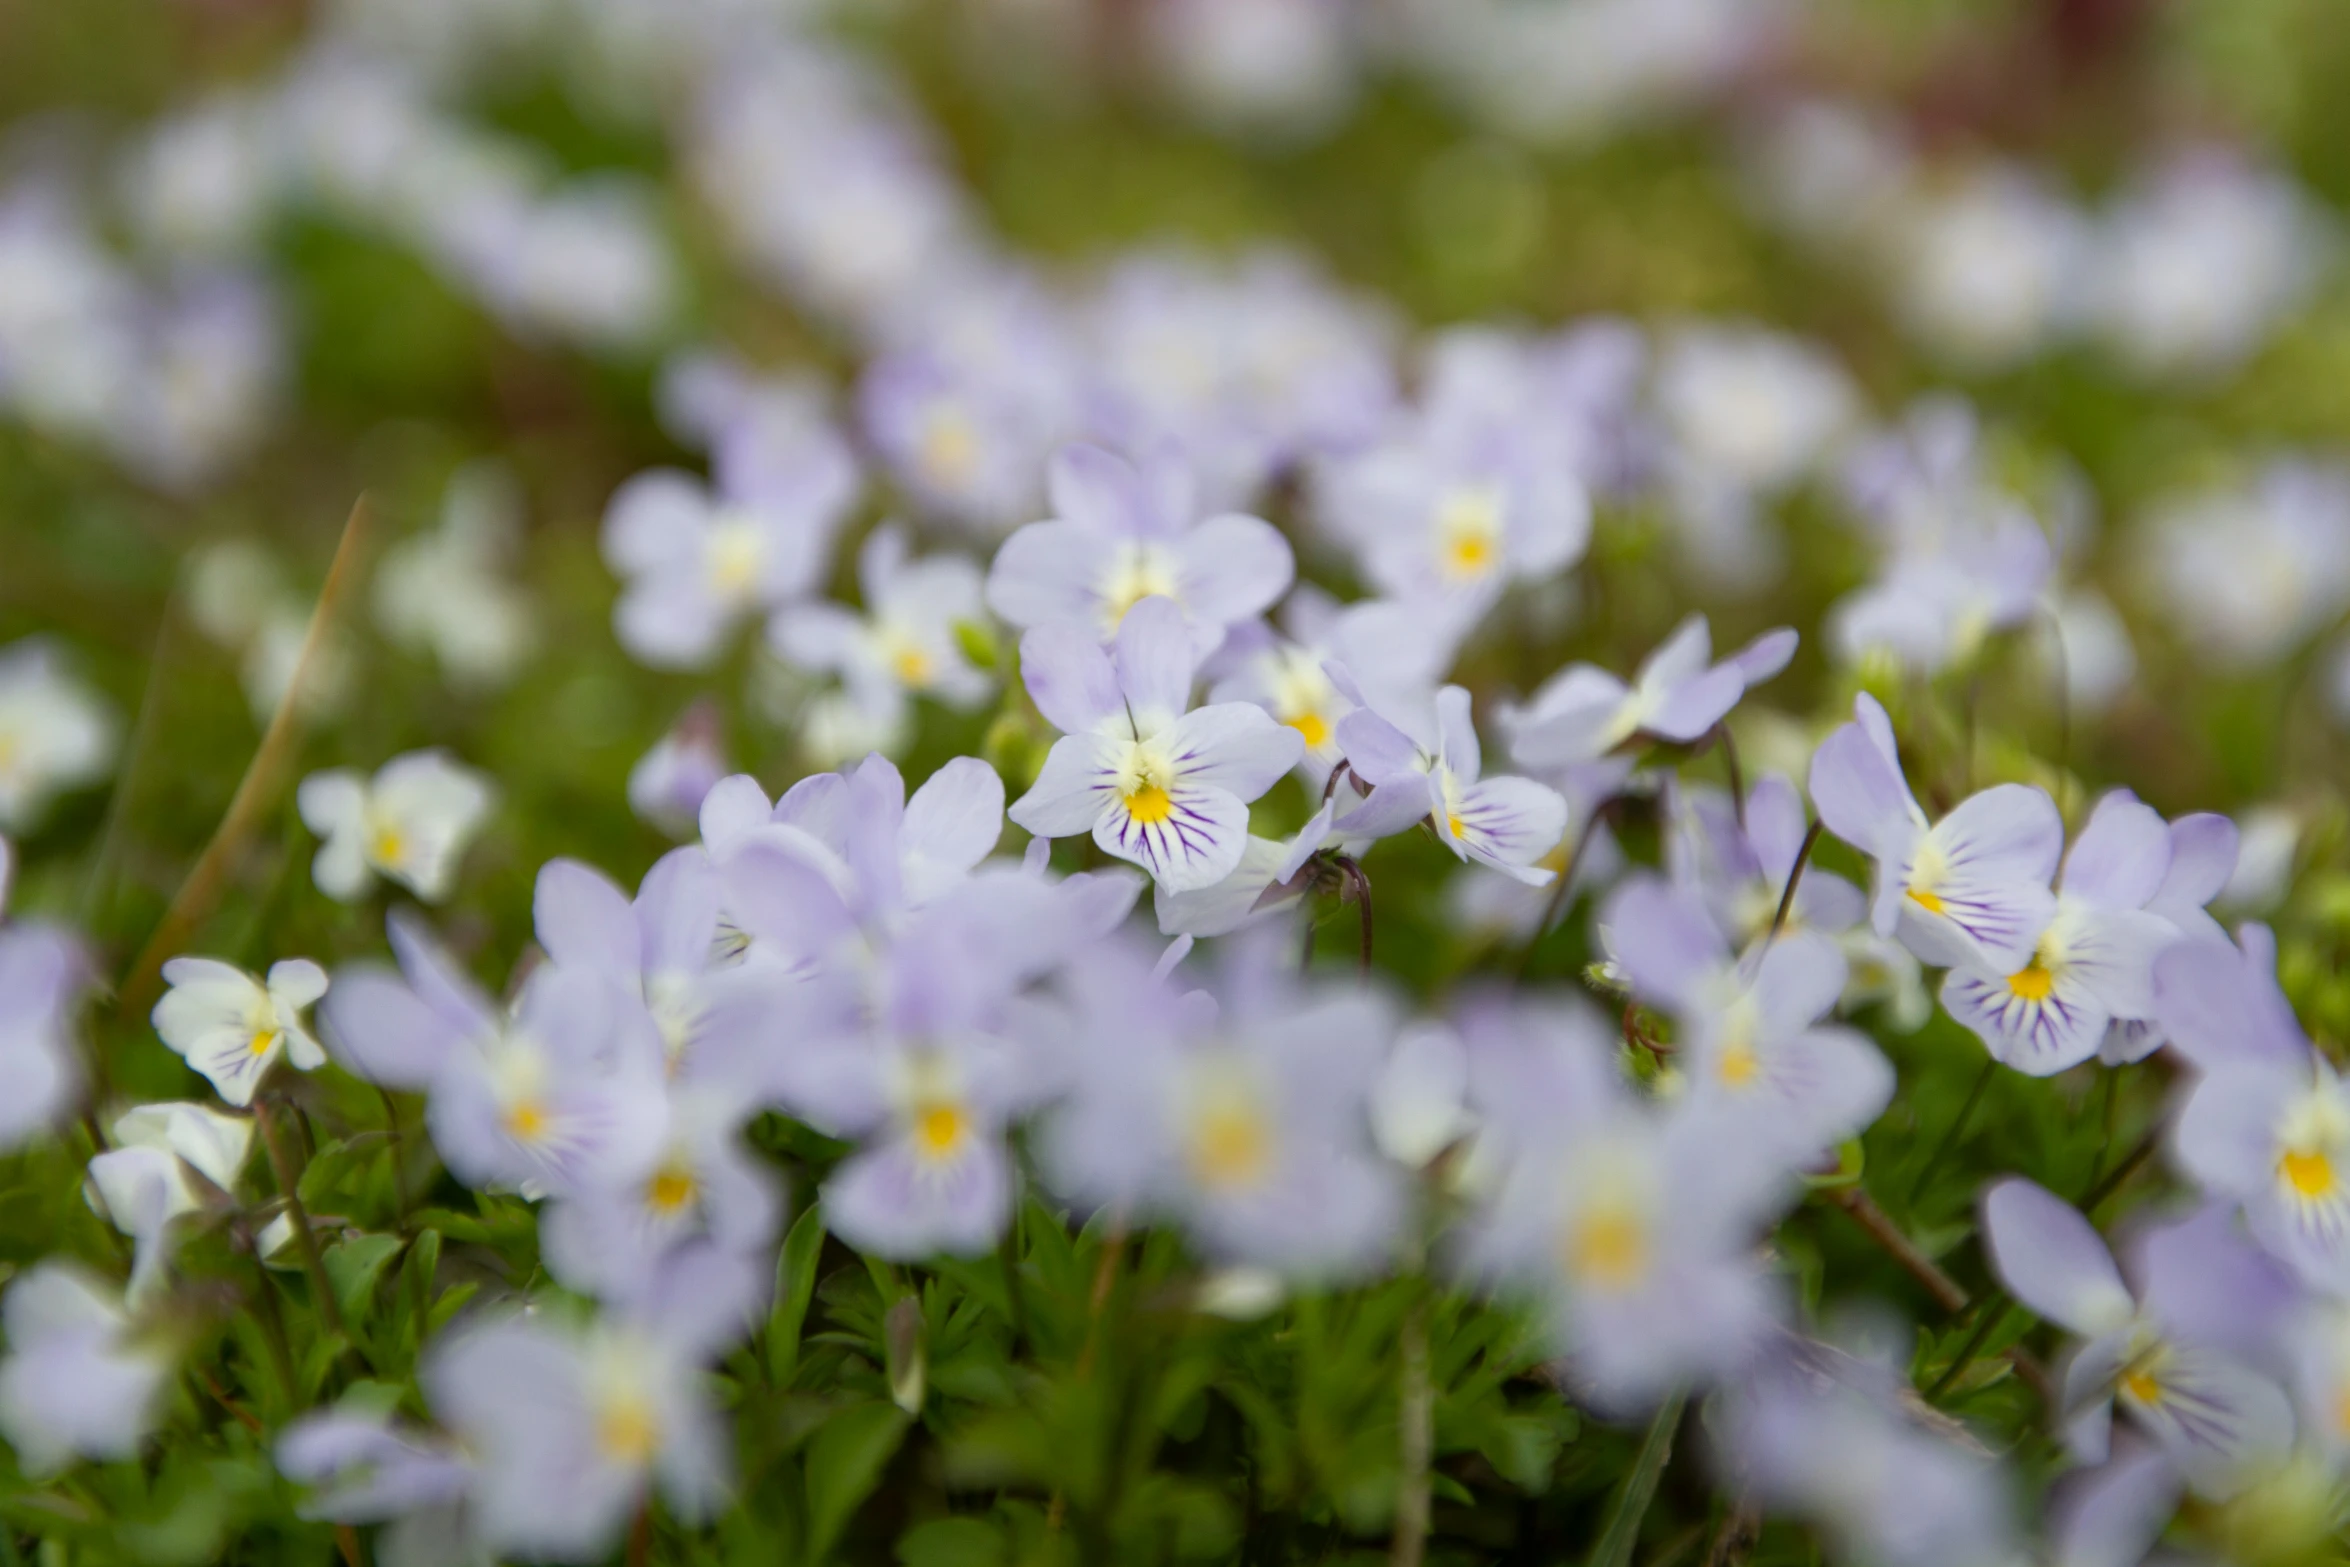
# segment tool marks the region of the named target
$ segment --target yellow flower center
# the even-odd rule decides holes
[[[375,865],[387,867],[398,865],[405,858],[405,837],[396,827],[378,826],[369,836],[368,857]]]
[[[1174,565],[1157,544],[1137,542],[1124,545],[1101,584],[1105,630],[1114,632],[1129,610],[1137,603],[1150,596],[1176,597],[1177,577]]]
[[[1170,794],[1156,782],[1144,782],[1134,791],[1123,795],[1127,810],[1134,821],[1143,825],[1153,825],[1164,821],[1174,812]]]
[[[1189,1153],[1192,1171],[1201,1184],[1213,1189],[1234,1190],[1253,1186],[1264,1176],[1272,1161],[1272,1137],[1264,1117],[1253,1104],[1236,1098],[1218,1101],[1196,1115],[1191,1130]]]
[[[516,1103],[507,1110],[503,1118],[504,1129],[515,1141],[527,1145],[541,1140],[548,1132],[549,1118],[543,1106],[535,1100],[526,1099]]]
[[[2125,1372],[2120,1380],[2121,1386],[2128,1396],[2145,1406],[2158,1403],[2163,1395],[2160,1383],[2150,1371],[2142,1368],[2134,1368]]]
[[[1753,1082],[1760,1074],[1760,1059],[1750,1044],[1734,1043],[1722,1051],[1717,1062],[1717,1073],[1724,1085],[1733,1088],[1742,1088]]]
[[[643,1398],[633,1395],[623,1395],[609,1400],[599,1412],[596,1427],[596,1443],[606,1457],[618,1465],[642,1465],[650,1460],[658,1446],[659,1430],[655,1415]]]
[[[2280,1159],[2278,1168],[2281,1179],[2302,1199],[2314,1201],[2332,1194],[2336,1187],[2338,1178],[2332,1161],[2323,1150],[2302,1151],[2289,1149]]]
[[[1636,1215],[1620,1207],[1598,1207],[1585,1213],[1571,1232],[1565,1253],[1569,1271],[1588,1286],[1616,1292],[1633,1287],[1646,1275],[1650,1253],[1647,1235]]]
[[[694,1201],[698,1191],[698,1184],[691,1170],[681,1165],[668,1165],[656,1172],[649,1181],[646,1195],[649,1206],[656,1212],[665,1215],[675,1215]]]
[[[2055,978],[2054,974],[2036,956],[2026,967],[2008,976],[2007,983],[2013,995],[2027,1002],[2038,1003],[2046,1001],[2052,992]]]
[[[926,475],[943,488],[958,488],[970,481],[978,457],[979,443],[971,422],[960,410],[949,406],[934,411],[926,422],[919,444],[919,462]]]
[[[1945,912],[1945,906],[1942,899],[1931,890],[1912,886],[1905,892],[1908,898],[1930,913],[1939,915]]]
[[[1445,817],[1446,823],[1452,836],[1457,839],[1464,835],[1464,821],[1457,811],[1448,810]]]
[[[928,1161],[939,1162],[951,1158],[969,1135],[969,1119],[959,1105],[949,1102],[937,1102],[920,1109],[914,1117],[913,1134],[917,1152]]]
[[[282,1031],[274,1027],[255,1031],[249,1041],[249,1053],[256,1058],[265,1055],[276,1046],[282,1036]]]
[[[711,586],[720,598],[733,600],[747,597],[757,584],[764,564],[764,542],[756,525],[743,519],[719,522],[710,530],[706,558]]]
[[[1283,721],[1300,733],[1308,750],[1317,749],[1328,744],[1332,736],[1332,727],[1321,714],[1310,710]]]
[[[1500,497],[1491,487],[1479,486],[1452,493],[1439,507],[1436,524],[1439,565],[1444,574],[1457,580],[1473,580],[1485,576],[1499,563],[1502,522]]]
[[[892,672],[901,684],[910,688],[924,688],[931,682],[935,673],[935,661],[922,649],[909,645],[897,649],[891,660]]]

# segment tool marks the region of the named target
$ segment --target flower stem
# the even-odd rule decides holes
[[[255,1100],[256,1117],[277,1183],[285,1200],[302,1259],[325,1327],[353,1344],[323,1264],[323,1259],[298,1190],[299,1177],[286,1153],[270,1103],[266,1098]]]
[[[1429,1362],[1427,1289],[1416,1275],[1409,1283],[1414,1293],[1400,1331],[1401,1389],[1399,1413],[1399,1477],[1390,1559],[1391,1567],[1422,1567],[1431,1509],[1429,1474],[1433,1447],[1433,1393]]]
[[[1998,1067],[1996,1059],[1986,1058],[1983,1066],[1954,1120],[1934,1149],[1912,1186],[1909,1201],[1913,1207],[1946,1157],[1952,1152],[1963,1133]]]
[[[1824,819],[1815,819],[1808,829],[1788,873],[1766,940],[1774,942],[1786,924],[1802,877],[1814,848],[1824,829]]]
[[[1617,1492],[1599,1540],[1594,1547],[1587,1567],[1630,1567],[1642,1522],[1672,1454],[1673,1440],[1686,1404],[1686,1390],[1676,1390],[1670,1395],[1651,1422],[1634,1465]]]

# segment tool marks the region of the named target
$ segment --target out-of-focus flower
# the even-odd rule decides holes
[[[2109,1453],[2111,1411],[2116,1402],[2202,1495],[2225,1498],[2284,1462],[2292,1442],[2293,1414],[2285,1393],[2241,1358],[2241,1346],[2256,1342],[2281,1321],[2288,1287],[2230,1227],[2224,1207],[2173,1223],[2146,1235],[2139,1259],[2142,1283],[2134,1298],[2102,1239],[2080,1213],[2031,1181],[2010,1176],[1992,1185],[1983,1198],[1983,1233],[2000,1281],[2027,1307],[2085,1340],[2065,1366],[2061,1407],[2066,1444],[2083,1463],[2101,1463]]]
[[[1282,964],[1287,942],[1241,942],[1216,994],[1179,994],[1148,973],[1143,956],[1128,949],[1098,951],[1066,977],[1076,996],[1073,1039],[1081,1046],[1114,1029],[1120,1049],[1073,1048],[1069,1095],[1043,1124],[1038,1150],[1050,1183],[1085,1204],[1177,1220],[1220,1262],[1263,1266],[1291,1278],[1328,1279],[1358,1274],[1383,1260],[1405,1215],[1397,1175],[1370,1146],[1364,1107],[1395,1025],[1381,998],[1368,991],[1300,988]]]
[[[132,1458],[156,1421],[173,1366],[168,1348],[144,1335],[110,1286],[71,1264],[50,1259],[36,1265],[12,1283],[0,1308],[10,1352],[0,1364],[0,1428],[29,1476],[44,1477],[65,1468],[74,1458],[123,1459]]]
[[[1409,1169],[1421,1169],[1474,1132],[1477,1122],[1468,1105],[1469,1061],[1459,1036],[1445,1023],[1429,1022],[1406,1025],[1397,1035],[1368,1099],[1368,1112],[1373,1139],[1384,1155]]]
[[[1787,779],[1773,773],[1756,780],[1740,811],[1725,793],[1700,786],[1680,786],[1672,790],[1664,857],[1673,881],[1699,895],[1730,944],[1741,950],[1770,934],[1800,855],[1808,821],[1803,795]],[[1808,862],[1796,883],[1782,928],[1841,935],[1866,917],[1866,897],[1848,880]]]
[[[1102,650],[1092,626],[1065,622],[1038,627],[1022,639],[1023,680],[1047,721],[1062,729],[1033,788],[1011,807],[1011,820],[1042,838],[1090,831],[1102,851],[1142,866],[1173,892],[1211,887],[1235,870],[1246,845],[1249,802],[1266,792],[1302,755],[1303,737],[1250,703],[1220,703],[1190,711],[1194,651],[1182,612],[1173,601],[1152,595],[1127,611],[1111,651]]]
[[[2350,475],[2333,465],[2279,458],[2265,465],[2251,484],[2228,486],[2165,504],[2150,519],[2157,584],[2180,631],[2192,645],[2237,666],[2265,665],[2332,620],[2350,601]]]
[[[2155,1016],[2170,1043],[2200,1074],[2174,1128],[2174,1148],[2179,1164],[2211,1194],[2242,1204],[2252,1232],[2314,1285],[2338,1292],[2350,1287],[2350,1088],[2307,1040],[2277,984],[2275,940],[2263,926],[2245,925],[2240,948],[2209,940],[2180,942],[2161,955],[2154,965]]]
[[[162,1041],[211,1082],[226,1102],[241,1108],[250,1104],[261,1081],[281,1055],[302,1071],[323,1065],[326,1056],[303,1022],[302,1012],[327,992],[326,972],[308,959],[283,960],[271,966],[265,985],[237,967],[212,959],[182,956],[165,963],[161,974],[171,987],[153,1009],[152,1020]]]
[[[615,609],[615,629],[625,647],[645,663],[663,667],[701,667],[716,657],[734,626],[753,614],[771,612],[814,588],[825,570],[834,537],[854,498],[859,483],[855,463],[838,435],[818,425],[804,430],[788,451],[724,450],[716,491],[681,470],[655,469],[636,475],[615,492],[605,514],[602,541],[605,559],[628,582]]]
[[[911,697],[929,697],[965,711],[986,699],[991,683],[962,650],[957,628],[983,624],[982,577],[975,564],[961,555],[941,554],[913,560],[905,531],[891,523],[874,530],[859,553],[858,568],[863,614],[823,601],[803,601],[780,609],[769,626],[770,643],[781,656],[797,666],[837,674],[851,698],[876,715],[900,715]]]
[[[92,1158],[88,1167],[86,1193],[91,1206],[136,1242],[128,1295],[135,1306],[159,1287],[172,1240],[166,1231],[175,1219],[220,1203],[234,1192],[253,1139],[253,1121],[189,1102],[170,1102],[139,1106],[119,1117],[112,1128],[114,1146]]]
[[[484,1547],[490,1552],[585,1562],[605,1555],[640,1504],[648,1487],[658,1483],[665,1504],[684,1519],[702,1519],[722,1500],[727,1487],[727,1446],[691,1352],[651,1326],[615,1320],[580,1325],[540,1313],[472,1325],[433,1347],[422,1373],[429,1398],[474,1462],[470,1512]]]
[[[338,972],[320,1013],[328,1053],[349,1070],[383,1087],[427,1091],[427,1130],[453,1174],[470,1184],[560,1195],[586,1186],[649,1178],[663,1146],[668,1118],[660,1051],[650,1019],[628,1013],[621,978],[555,963],[533,971],[510,1013],[494,1006],[417,924],[396,911],[387,925],[403,974],[364,964]]]
[[[493,1559],[486,1546],[474,1538],[465,1507],[475,1482],[475,1464],[449,1441],[392,1419],[388,1413],[345,1406],[306,1414],[280,1433],[274,1454],[279,1471],[291,1481],[315,1488],[299,1507],[300,1517],[358,1525],[387,1524],[376,1544],[377,1557],[391,1567],[488,1567]]]
[[[2164,885],[2170,865],[2170,831],[2161,817],[2126,790],[2115,790],[2102,797],[2062,865],[2052,916],[2032,944],[2030,960],[2004,975],[1970,965],[1952,968],[1941,989],[1942,1002],[1954,1018],[1981,1037],[1994,1058],[2033,1076],[2049,1076],[2085,1061],[2099,1050],[2112,1023],[2145,1019],[2153,1010],[2151,968],[2159,949],[2179,938],[2175,925],[2147,908]]]
[[[1999,785],[1971,796],[1936,824],[1927,822],[1904,777],[1889,719],[1875,699],[1862,692],[1855,701],[1856,722],[1841,727],[1824,740],[1814,756],[1809,780],[1811,797],[1829,831],[1871,857],[1875,865],[1873,923],[1879,935],[1894,936],[1925,962],[2008,974],[2024,968],[2056,905],[2049,884],[2063,849],[2063,823],[2052,799],[2036,786]]]
[[[378,622],[392,640],[415,651],[432,653],[453,685],[488,688],[507,682],[535,647],[536,630],[530,596],[501,573],[512,565],[519,540],[521,497],[513,476],[495,465],[475,465],[460,471],[450,482],[438,527],[392,546],[376,568],[375,605]]]
[[[2148,376],[2197,376],[2225,372],[2252,355],[2272,327],[2306,298],[2330,237],[2318,206],[2285,174],[2258,168],[2215,148],[2178,154],[2140,177],[2102,222],[2093,308],[2105,338],[2129,367]]]
[[[80,1090],[82,1080],[74,1044],[73,1019],[90,977],[89,961],[79,941],[58,928],[18,920],[0,928],[0,1149],[12,1149],[37,1136],[63,1115]]]
[[[83,786],[104,777],[115,755],[114,725],[100,700],[66,670],[56,650],[46,641],[31,639],[0,648],[0,828],[21,832],[35,825],[48,800],[57,793]]]
[[[2168,823],[2168,867],[2152,899],[2144,907],[2167,923],[2174,939],[2226,944],[2228,934],[2206,908],[2227,884],[2238,863],[2240,835],[2233,821],[2213,813],[2192,813]],[[2143,1019],[2115,1023],[2100,1048],[2100,1058],[2110,1065],[2142,1060],[2168,1042],[2160,1026],[2151,1015]]]
[[[245,252],[259,235],[277,191],[279,160],[271,148],[271,115],[266,101],[238,93],[217,93],[159,121],[124,158],[119,172],[123,203],[132,226],[149,245],[167,254],[206,258],[229,256]]]
[[[16,872],[16,852],[6,836],[0,836],[0,918],[5,918]]]
[[[1512,776],[1482,777],[1481,749],[1471,718],[1471,697],[1464,687],[1446,686],[1436,693],[1432,712],[1398,707],[1395,719],[1363,705],[1340,721],[1339,736],[1349,770],[1371,791],[1363,803],[1334,823],[1335,833],[1380,838],[1429,820],[1439,839],[1458,856],[1498,870],[1530,885],[1546,885],[1558,873],[1536,863],[1559,843],[1566,826],[1566,802],[1557,792],[1530,779]]]
[[[2014,165],[1991,164],[1963,172],[1938,187],[1917,191],[1902,222],[1897,269],[1898,304],[1909,327],[1931,351],[1970,371],[1999,370],[2038,353],[2076,326],[2086,299],[2086,272],[2091,236],[2086,218],[2032,173]]]
[[[313,866],[315,882],[329,897],[348,902],[363,897],[378,875],[400,883],[428,903],[446,898],[462,854],[490,808],[494,796],[486,779],[436,748],[395,757],[369,780],[350,769],[336,769],[305,777],[296,795],[303,822],[324,840]]]
[[[627,790],[631,808],[642,819],[675,838],[693,837],[704,798],[729,771],[722,748],[717,709],[707,702],[697,702],[631,769]]]
[[[2266,914],[2280,904],[2292,887],[2306,825],[2300,812],[2290,805],[2272,802],[2251,807],[2242,814],[2238,855],[2235,866],[2213,903],[2221,909],[2242,914]]]
[[[1221,643],[1225,628],[1264,612],[1288,589],[1296,569],[1288,542],[1264,520],[1236,513],[1196,518],[1192,473],[1179,456],[1164,450],[1139,466],[1097,447],[1075,446],[1054,456],[1048,479],[1055,517],[1019,528],[1000,548],[987,576],[988,607],[1019,628],[1078,625],[1105,642],[1115,634],[1130,609],[1147,597],[1167,598],[1180,609],[1204,655]]]
[[[1634,996],[1669,1012],[1678,1023],[1677,1047],[1686,1052],[1687,1113],[1726,1115],[1753,1141],[1780,1141],[1790,1161],[1806,1163],[1874,1121],[1892,1097],[1895,1084],[1891,1065],[1866,1037],[1851,1029],[1820,1025],[1846,985],[1846,962],[1833,939],[1814,931],[1783,932],[1740,962],[1699,898],[1653,875],[1630,879],[1613,893],[1599,918],[1608,951],[1630,981]]]
[[[1156,71],[1188,110],[1212,127],[1236,136],[1292,142],[1327,130],[1353,101],[1367,50],[1365,18],[1343,0],[1152,0],[1141,15]]]
[[[1528,705],[1504,714],[1514,761],[1530,769],[1562,767],[1596,760],[1640,734],[1682,744],[1697,740],[1723,719],[1748,688],[1779,673],[1793,656],[1798,634],[1784,627],[1764,634],[1722,662],[1711,663],[1710,629],[1703,615],[1691,615],[1644,660],[1631,686],[1594,665],[1575,663],[1545,682]]]

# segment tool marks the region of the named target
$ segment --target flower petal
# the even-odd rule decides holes
[[[1227,790],[1179,780],[1167,790],[1169,808],[1166,815],[1155,822],[1138,822],[1114,790],[1092,833],[1103,852],[1142,866],[1157,881],[1173,892],[1200,891],[1221,881],[1236,868],[1247,844],[1248,806]]]
[[[1009,820],[1040,839],[1071,836],[1093,829],[1116,798],[1115,773],[1106,755],[1110,742],[1099,736],[1081,733],[1064,736],[1052,746],[1034,785],[1008,808]]]
[[[1066,734],[1088,733],[1113,716],[1123,715],[1125,699],[1109,654],[1103,649],[1089,627],[1060,623],[1029,630],[1020,641],[1022,681],[1045,719]]]
[[[1304,751],[1302,735],[1293,727],[1275,722],[1264,710],[1248,703],[1220,703],[1187,713],[1159,736],[1173,760],[1178,781],[1228,791],[1243,803],[1255,800],[1297,764]]]
[[[1228,625],[1262,613],[1288,590],[1295,576],[1295,559],[1288,541],[1269,523],[1250,515],[1224,514],[1206,519],[1184,536],[1177,545],[1179,560],[1178,592],[1185,610],[1197,620]]]
[[[2015,1298],[2039,1315],[2085,1337],[2095,1337],[2128,1322],[2135,1308],[2108,1248],[2085,1217],[2044,1188],[2022,1177],[2009,1177],[1992,1184],[1982,1199],[1983,1234],[1994,1270]]]

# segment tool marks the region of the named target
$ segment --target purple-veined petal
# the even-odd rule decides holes
[[[2209,1192],[2240,1198],[2250,1198],[2276,1182],[2279,1124],[2293,1099],[2307,1090],[2308,1076],[2268,1062],[2241,1062],[2211,1071],[2196,1084],[2172,1128],[2173,1150],[2182,1169]]]
[[[1039,838],[1070,837],[1093,829],[1117,797],[1116,775],[1108,754],[1114,742],[1097,735],[1078,733],[1064,736],[1053,745],[1034,785],[1008,808],[1009,820]]]
[[[999,1140],[992,1131],[966,1133],[970,1144],[949,1161],[924,1156],[912,1136],[899,1136],[852,1156],[836,1169],[822,1192],[826,1227],[858,1249],[888,1259],[913,1261],[940,1253],[977,1254],[992,1248],[1009,1217],[1012,1193],[1010,1165]]]
[[[1158,737],[1172,759],[1177,779],[1186,783],[1225,790],[1244,803],[1255,800],[1297,764],[1304,751],[1302,735],[1293,727],[1274,722],[1262,709],[1248,703],[1218,703],[1185,714]]]
[[[2045,990],[2020,990],[2011,978],[1963,968],[1950,970],[1941,989],[1942,1004],[1955,1020],[1978,1035],[1996,1060],[2032,1076],[2051,1076],[2094,1057],[2113,1016],[2092,991],[2069,973],[2048,979]]]
[[[2137,1378],[2124,1376],[2125,1406],[2183,1472],[2195,1492],[2223,1500],[2276,1470],[2291,1449],[2294,1425],[2290,1401],[2280,1387],[2253,1370],[2201,1346],[2166,1342],[2147,1371],[2158,1390],[2154,1398],[2127,1396]]]
[[[1236,868],[1247,844],[1248,806],[1228,791],[1179,779],[1166,792],[1164,814],[1151,821],[1136,820],[1122,797],[1114,793],[1093,829],[1094,840],[1105,852],[1143,867],[1153,878],[1173,892],[1198,891],[1220,882]]]
[[[1530,885],[1546,885],[1557,873],[1535,863],[1559,844],[1566,828],[1567,805],[1560,793],[1530,779],[1505,775],[1476,782],[1461,790],[1451,810],[1440,818],[1440,835],[1452,838],[1467,856]]]

